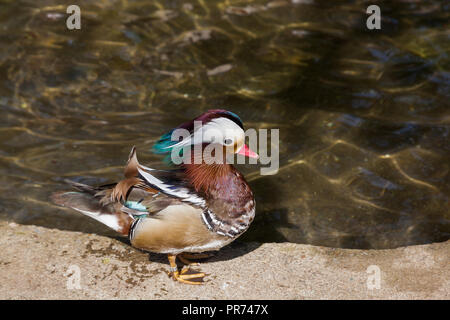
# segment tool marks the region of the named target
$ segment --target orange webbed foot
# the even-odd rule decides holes
[[[179,282],[187,284],[199,285],[204,283],[203,278],[207,275],[202,272],[196,272],[188,267],[194,264],[182,258],[179,259],[188,266],[179,271],[176,263],[176,255],[168,255],[170,266],[171,270],[169,274],[173,279]],[[182,261],[185,260],[186,262]]]

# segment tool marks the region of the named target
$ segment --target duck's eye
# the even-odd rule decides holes
[[[232,144],[233,142],[233,140],[232,139],[228,139],[228,138],[224,140],[224,144],[228,146]]]

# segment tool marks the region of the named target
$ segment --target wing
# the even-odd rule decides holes
[[[205,199],[196,193],[193,188],[182,178],[182,172],[178,170],[166,171],[153,169],[140,165],[138,167],[139,178],[149,187],[153,188],[171,197],[173,197],[190,204],[201,207],[205,207],[206,203]]]
[[[136,155],[136,150],[133,146],[124,172],[125,178],[117,183],[95,187],[71,181],[66,181],[79,191],[57,192],[52,194],[51,199],[56,204],[72,208],[98,221],[126,236],[132,228],[133,223],[140,218],[146,216],[152,216],[157,217],[157,213],[173,205],[188,204],[201,208],[205,203],[204,199],[196,195],[183,179],[182,172],[177,170],[171,171],[156,170],[142,166],[138,162]]]
[[[196,194],[192,187],[187,184],[181,170],[157,170],[140,165],[137,159],[136,149],[134,146],[130,153],[127,165],[124,171],[125,178],[111,188],[110,185],[100,187],[100,191],[96,193],[96,197],[101,197],[103,205],[113,202],[121,202],[123,205],[122,211],[134,217],[144,215],[153,214],[160,211],[170,205],[184,203],[190,204],[202,208],[206,205],[205,200],[200,196]]]

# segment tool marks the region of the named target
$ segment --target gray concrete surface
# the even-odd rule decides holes
[[[235,243],[225,248],[196,268],[209,274],[205,285],[195,286],[176,283],[167,276],[168,266],[165,256],[145,253],[128,246],[126,242],[98,235],[47,229],[42,227],[18,225],[10,222],[0,222],[0,299],[7,299],[450,299],[450,242],[407,247],[390,250],[358,250],[338,249],[286,243]],[[369,289],[367,283],[376,285],[374,271],[366,271],[370,265],[377,265],[380,271],[380,287]]]

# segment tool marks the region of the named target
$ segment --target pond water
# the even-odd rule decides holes
[[[247,177],[256,195],[257,216],[250,229],[241,239],[245,241],[281,241],[350,248],[386,248],[448,240],[450,236],[450,74],[449,3],[444,1],[378,1],[382,13],[381,30],[367,30],[367,1],[293,0],[267,1],[112,1],[78,1],[81,11],[81,30],[67,30],[66,9],[73,1],[53,0],[40,1],[2,0],[0,7],[0,218],[26,224],[112,235],[106,228],[84,216],[52,205],[47,198],[52,191],[65,189],[64,178],[93,183],[113,182],[120,178],[131,146],[136,145],[140,161],[147,166],[162,167],[161,157],[151,153],[150,147],[163,132],[211,108],[226,108],[240,115],[246,128],[280,129],[280,170],[276,175],[260,176],[260,166],[245,165],[238,167]]]

